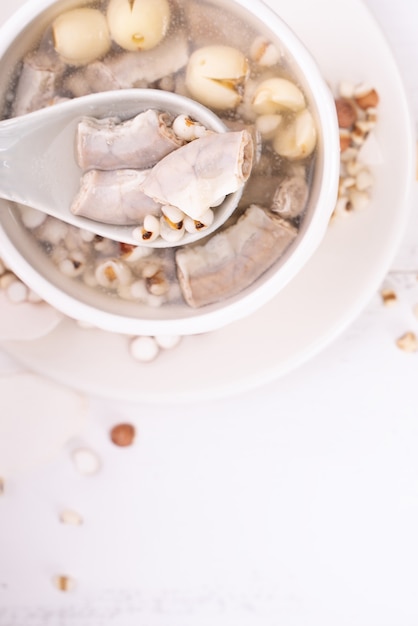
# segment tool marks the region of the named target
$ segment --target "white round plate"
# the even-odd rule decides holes
[[[414,178],[414,134],[409,108],[401,79],[390,49],[372,16],[360,0],[316,0],[314,8],[310,0],[269,0],[269,4],[287,21],[312,52],[333,89],[342,81],[367,82],[376,88],[380,94],[379,120],[376,136],[380,158],[374,167],[375,181],[372,203],[365,211],[353,214],[332,223],[321,246],[307,266],[274,300],[250,317],[213,333],[184,338],[177,348],[162,352],[155,361],[145,364],[134,361],[128,351],[129,338],[97,330],[82,329],[70,320],[65,320],[47,336],[31,342],[7,342],[3,347],[31,369],[86,392],[108,397],[151,402],[172,402],[224,396],[253,388],[283,375],[315,355],[341,333],[356,317],[375,293],[389,268],[405,228],[410,206],[410,194]]]

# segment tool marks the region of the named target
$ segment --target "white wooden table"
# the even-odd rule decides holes
[[[418,355],[400,351],[395,342],[407,330],[418,334],[418,199],[416,195],[409,226],[385,283],[399,296],[395,306],[384,306],[379,292],[345,333],[313,359],[284,378],[233,398],[169,407],[139,405],[92,398],[83,432],[61,448],[57,457],[8,481],[0,498],[0,626],[236,626],[417,626],[418,614]],[[418,123],[418,6],[414,0],[366,0],[394,48]],[[87,445],[99,453],[103,466],[95,477],[78,477],[68,459],[75,445]],[[134,447],[118,450],[108,440],[110,426],[123,421],[135,423],[139,432]],[[81,510],[85,523],[80,527],[70,527],[56,522],[62,508]],[[51,583],[52,575],[69,575],[78,584],[72,593],[58,593]],[[0,357],[1,373],[20,368],[4,354]],[[7,412],[0,399],[1,420]]]

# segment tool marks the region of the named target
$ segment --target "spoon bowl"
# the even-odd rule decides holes
[[[208,108],[189,98],[170,92],[149,88],[110,91],[84,96],[56,104],[48,108],[0,122],[0,198],[29,206],[77,227],[116,241],[137,246],[141,242],[133,235],[135,225],[121,225],[105,223],[73,214],[70,207],[79,189],[82,172],[75,158],[75,140],[78,123],[85,117],[103,118],[116,117],[122,121],[129,119],[148,109],[160,110],[175,115],[185,114],[200,123],[209,130],[222,133],[228,130],[220,118]],[[216,207],[214,219],[210,226],[194,233],[185,233],[180,241],[166,241],[160,237],[143,243],[148,247],[164,248],[188,244],[208,235],[220,227],[234,212],[242,193],[242,188],[227,196],[220,206]]]

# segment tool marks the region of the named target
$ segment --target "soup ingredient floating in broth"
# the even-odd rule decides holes
[[[180,249],[176,253],[177,272],[184,299],[190,306],[196,308],[208,305],[233,296],[249,286],[258,278],[281,256],[294,240],[297,235],[297,229],[289,222],[261,207],[252,204],[236,223],[216,234],[203,244]]]
[[[317,144],[317,131],[313,117],[306,105],[305,97],[299,87],[289,80],[279,77],[263,80],[257,87],[253,96],[252,105],[254,111],[258,116],[256,120],[256,127],[265,140],[271,140],[273,148],[279,155],[292,161],[297,160],[302,160],[311,155]]]
[[[90,63],[103,57],[111,48],[112,40],[123,49],[129,51],[149,50],[155,47],[165,36],[170,24],[170,7],[167,0],[110,0],[107,10],[106,15],[98,9],[85,7],[67,11],[58,16],[52,24],[52,35],[55,49],[63,61],[71,65],[80,66]]]
[[[121,48],[130,51],[153,49],[164,37],[170,24],[170,7],[167,0],[110,0],[107,10],[107,20],[112,38]]]
[[[79,8],[63,13],[56,18],[52,25],[52,30],[54,46],[63,61],[71,65],[85,65],[102,57],[108,52],[111,46],[111,41],[108,27],[106,19],[102,12],[97,9],[89,8]]]
[[[192,96],[204,105],[218,109],[225,109],[236,108],[242,99],[244,85],[249,75],[249,66],[245,55],[238,49],[223,45],[213,45],[197,49],[191,55],[188,63],[186,75],[186,85]]]

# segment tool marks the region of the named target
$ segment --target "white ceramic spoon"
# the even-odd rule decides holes
[[[225,132],[227,127],[213,112],[193,100],[170,92],[148,89],[130,89],[89,95],[64,102],[38,111],[0,122],[0,197],[32,207],[68,223],[93,232],[98,235],[137,246],[139,241],[132,236],[134,226],[110,225],[72,214],[70,206],[79,188],[82,172],[75,159],[75,139],[77,126],[82,117],[89,116],[100,118],[116,116],[122,119],[128,119],[149,108],[167,111],[176,115],[187,114],[211,130]],[[214,221],[210,227],[198,233],[184,236],[180,242],[172,243],[159,238],[145,245],[155,247],[165,247],[182,245],[206,236],[225,222],[235,209],[241,194],[241,190],[229,195],[216,210]]]

